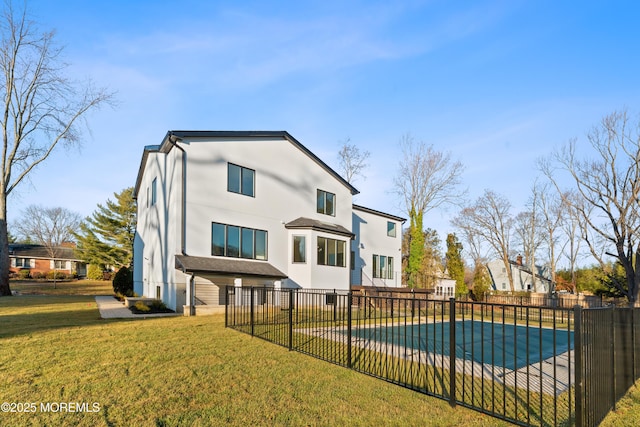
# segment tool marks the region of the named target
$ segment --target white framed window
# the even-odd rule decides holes
[[[27,258],[16,258],[15,261],[15,267],[22,268],[31,268],[31,259]]]

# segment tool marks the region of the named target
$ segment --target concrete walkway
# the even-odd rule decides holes
[[[102,318],[135,318],[139,319],[157,317],[167,317],[180,315],[176,313],[164,313],[142,314],[135,314],[125,307],[124,303],[119,301],[112,296],[96,296],[95,299],[99,309]]]

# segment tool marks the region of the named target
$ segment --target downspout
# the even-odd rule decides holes
[[[176,143],[181,140],[172,134],[171,134],[168,139],[171,144],[179,150],[181,151],[182,165],[182,183],[181,206],[181,217],[182,222],[181,227],[181,254],[187,256],[186,249],[186,181],[186,151]]]
[[[186,206],[186,187],[187,183],[186,176],[186,151],[176,143],[181,140],[172,133],[169,137],[169,142],[181,152],[182,164],[182,181],[181,204],[181,254],[187,257],[186,248],[186,215],[187,211]],[[194,315],[194,307],[195,275],[192,273],[189,274],[189,288],[187,294],[188,298],[189,316]],[[188,272],[183,270],[184,274]]]

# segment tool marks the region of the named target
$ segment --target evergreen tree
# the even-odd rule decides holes
[[[485,265],[479,263],[475,266],[473,277],[473,293],[478,301],[484,300],[484,296],[489,290],[491,286],[492,281],[488,271]]]
[[[450,278],[456,281],[456,295],[462,295],[467,293],[467,288],[464,279],[465,273],[464,264],[462,258],[462,245],[459,241],[454,233],[449,233],[446,240],[447,250],[445,257],[446,257],[446,265]]]
[[[442,258],[440,250],[441,242],[436,230],[428,228],[426,230],[418,232],[416,228],[411,228],[406,229],[403,235],[402,251],[403,255],[403,282],[414,288],[433,288],[437,280],[442,274]],[[414,258],[420,256],[419,260]],[[414,260],[410,259],[413,255]]]
[[[118,267],[131,266],[136,222],[136,207],[133,195],[134,188],[130,187],[114,194],[116,201],[107,200],[104,206],[100,204],[90,217],[80,226],[80,232],[76,234],[78,256],[89,263],[104,267],[108,265]]]

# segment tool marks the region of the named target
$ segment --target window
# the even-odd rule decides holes
[[[55,260],[54,263],[54,269],[65,269],[67,268],[66,263],[67,265],[66,261],[62,260]]]
[[[337,303],[337,294],[335,293],[329,293],[325,294],[325,299],[326,305],[336,305]]]
[[[228,191],[249,196],[254,197],[255,171],[253,170],[230,163],[228,163]]]
[[[306,263],[306,236],[293,236],[293,263]]]
[[[393,257],[389,257],[380,255],[373,255],[373,278],[389,279],[393,279],[394,271],[394,262]]]
[[[16,258],[15,261],[15,266],[21,268],[30,268],[31,266],[31,260],[27,258]]]
[[[396,237],[396,223],[391,221],[388,221],[387,224],[387,235],[390,237]]]
[[[318,265],[323,265],[345,267],[346,263],[345,255],[346,245],[345,241],[338,240],[322,237],[318,237],[317,244],[317,261]]]
[[[212,227],[211,254],[215,256],[221,256],[250,259],[263,260],[267,260],[267,232],[262,230],[257,230],[250,228],[236,226],[217,223],[212,223]]]
[[[157,197],[157,178],[154,178],[152,182],[151,193],[151,204],[153,207],[156,203]]]
[[[318,189],[317,192],[317,212],[328,215],[335,216],[335,194],[331,193]]]

